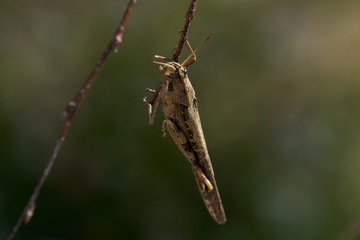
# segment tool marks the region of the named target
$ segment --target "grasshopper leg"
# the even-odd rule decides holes
[[[149,125],[153,125],[156,119],[157,112],[160,105],[161,105],[161,101],[159,99],[156,103],[154,111],[152,109],[152,104],[147,101],[147,97],[146,96],[143,98],[143,102],[147,105],[148,109],[149,121]],[[147,88],[146,87],[146,91],[149,92],[155,93],[157,91]]]
[[[188,42],[187,38],[185,42],[191,54],[193,54],[193,55],[190,61],[184,64],[184,67],[188,67],[193,64],[193,63],[197,61],[197,58],[193,50],[190,45],[189,40]]]
[[[161,104],[162,103],[158,100],[155,105],[154,111],[152,111],[152,105],[148,103],[148,107],[149,119],[149,125],[153,125],[156,119],[157,113],[159,108]]]
[[[168,62],[172,61],[172,59],[158,55],[154,55],[153,60],[155,61],[159,61],[160,60]]]
[[[162,125],[162,129],[163,135],[162,137],[166,137],[166,120],[164,120]]]
[[[213,188],[212,184],[211,183],[206,177],[202,170],[199,168],[195,170],[197,171],[196,172],[200,179],[202,179],[203,182],[206,186],[207,187],[207,191],[211,191]]]
[[[149,88],[146,88],[146,92],[156,93],[155,92],[157,91]]]
[[[197,160],[193,150],[190,146],[190,145],[184,133],[178,128],[174,122],[169,119],[166,119],[163,124],[163,129],[166,128],[169,134],[170,134],[174,141],[189,161],[196,175],[198,180],[203,184],[201,185],[205,185],[207,189],[207,191],[211,191],[213,188],[213,186],[206,176],[201,168],[196,162]]]

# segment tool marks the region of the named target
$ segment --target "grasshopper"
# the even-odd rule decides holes
[[[152,114],[152,105],[144,99],[148,105],[149,115],[149,125],[153,125],[155,121],[158,108],[162,104],[165,117],[162,127],[164,138],[166,134],[165,129],[169,133],[175,143],[190,163],[202,198],[212,218],[219,224],[223,224],[227,221],[225,214],[217,187],[211,162],[208,152],[201,124],[195,92],[189,79],[186,68],[193,64],[196,60],[195,54],[212,35],[212,33],[194,52],[188,41],[185,42],[191,54],[180,64],[168,58],[157,55],[153,57],[153,61],[163,77],[162,83],[162,87],[159,93],[159,97]],[[155,92],[154,90],[148,89],[148,91]]]

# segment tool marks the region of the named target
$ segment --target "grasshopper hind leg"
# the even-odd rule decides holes
[[[198,165],[196,156],[195,156],[194,152],[189,143],[184,133],[178,128],[174,122],[169,119],[166,119],[163,123],[163,130],[167,129],[167,130],[173,139],[176,144],[189,161],[194,171],[194,172],[198,182],[199,181],[203,187],[204,192],[205,191],[211,191],[213,188],[213,186],[209,180],[204,173],[200,166]]]
[[[202,179],[203,182],[201,183],[204,185],[203,188],[204,190],[209,191],[213,190],[213,187],[211,183],[206,177],[202,170],[200,169],[202,168],[198,168],[197,170],[196,168],[196,173],[200,179]]]

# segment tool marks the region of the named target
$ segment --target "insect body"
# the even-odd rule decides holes
[[[189,44],[186,40],[187,45],[192,54],[181,64],[167,59],[167,58],[156,55],[154,57],[154,62],[161,73],[163,77],[163,84],[159,94],[160,99],[157,101],[153,114],[151,114],[151,106],[149,103],[149,122],[151,126],[154,122],[156,117],[156,113],[160,105],[163,104],[163,109],[165,117],[163,124],[164,137],[166,129],[178,147],[190,163],[195,176],[198,187],[204,202],[212,218],[219,224],[223,224],[227,221],[225,214],[217,187],[212,166],[208,152],[201,124],[195,92],[188,77],[187,71],[186,67],[190,66],[196,59],[195,52],[208,40],[206,39],[194,52]],[[169,60],[165,63],[160,61]],[[187,62],[191,57],[191,61]]]

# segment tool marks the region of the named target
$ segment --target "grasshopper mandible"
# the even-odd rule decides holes
[[[152,114],[152,105],[143,99],[148,104],[149,116],[149,124],[153,125],[156,118],[156,114],[159,107],[162,103],[165,117],[162,127],[164,137],[166,135],[165,130],[167,130],[175,143],[191,164],[201,196],[212,218],[219,224],[223,224],[227,221],[225,214],[217,187],[211,162],[208,152],[201,124],[195,92],[188,77],[187,67],[193,64],[196,60],[196,53],[201,47],[212,35],[212,33],[194,52],[188,41],[185,42],[191,53],[181,64],[175,62],[168,58],[156,55],[153,57],[153,61],[163,77],[162,87],[159,93],[159,97]],[[147,89],[153,92],[153,90]]]

